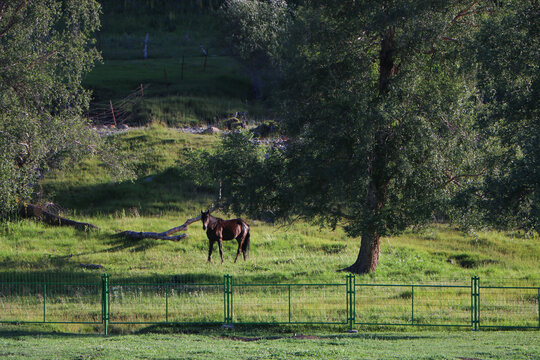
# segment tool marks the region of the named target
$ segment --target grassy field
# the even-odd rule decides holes
[[[153,18],[162,21],[164,17],[178,26],[171,27],[149,24],[147,14],[134,14],[127,16],[114,14],[105,14],[103,28],[98,38],[99,47],[102,52],[103,62],[95,67],[85,78],[83,85],[93,91],[94,101],[90,108],[108,106],[110,99],[114,102],[124,98],[139,88],[141,84],[145,85],[144,98],[133,107],[121,109],[132,114],[128,121],[133,124],[146,124],[153,121],[161,122],[170,126],[191,126],[201,124],[215,124],[237,112],[249,112],[251,119],[262,118],[265,111],[261,103],[253,98],[251,82],[247,69],[226,51],[225,42],[215,13],[191,14],[172,13],[154,14]],[[143,58],[144,40],[148,33],[147,59]],[[209,55],[205,60],[201,48],[202,46]]]
[[[292,359],[312,358],[337,359],[539,359],[538,332],[476,332],[405,327],[386,328],[355,324],[360,334],[344,334],[347,325],[236,326],[233,331],[223,330],[223,283],[225,274],[234,276],[234,321],[262,322],[316,320],[341,322],[346,319],[345,298],[345,274],[339,271],[356,260],[360,239],[348,239],[342,230],[321,229],[304,222],[274,224],[247,219],[251,227],[252,244],[248,260],[233,263],[237,243],[224,243],[225,263],[221,265],[215,248],[212,264],[207,262],[208,242],[199,222],[192,225],[182,241],[145,240],[133,241],[114,236],[123,230],[160,232],[179,225],[215,203],[217,190],[194,181],[186,159],[199,149],[210,149],[220,142],[220,136],[183,133],[170,127],[216,123],[238,111],[249,111],[250,119],[265,118],[269,111],[260,101],[254,101],[248,71],[224,50],[222,36],[212,14],[142,14],[132,17],[116,14],[104,16],[104,28],[98,40],[105,61],[86,77],[85,85],[94,91],[96,104],[122,99],[141,84],[147,85],[144,98],[132,109],[134,122],[151,123],[149,127],[109,136],[111,157],[120,160],[133,175],[133,180],[118,180],[98,158],[87,158],[72,167],[50,174],[40,182],[42,197],[60,206],[62,215],[97,225],[101,229],[87,232],[47,226],[37,222],[16,220],[0,225],[0,321],[82,321],[94,324],[0,324],[0,358],[17,359],[120,359],[129,358],[152,359]],[[356,321],[405,323],[414,321],[470,324],[470,278],[478,274],[483,285],[540,286],[540,237],[519,232],[478,231],[468,233],[447,224],[434,224],[421,228],[412,228],[399,236],[383,237],[378,272],[356,277]],[[538,297],[535,288],[524,290],[483,289],[482,324],[538,325]],[[209,321],[217,324],[197,328],[191,325],[111,324],[109,337],[95,335],[103,332],[101,317],[101,277],[106,271],[111,277],[111,322]],[[442,284],[466,286],[462,288],[371,287],[385,283],[390,284]],[[142,59],[142,41],[149,32],[149,58]],[[210,53],[205,70],[200,44]],[[330,286],[302,285],[315,283],[334,284]],[[415,301],[415,314],[411,314],[411,301]],[[217,213],[224,218],[236,215]],[[256,283],[270,286],[248,287]]]
[[[189,237],[179,242],[157,240],[129,241],[112,237],[115,233],[124,230],[160,232],[179,225],[216,201],[217,190],[194,184],[189,177],[190,168],[181,165],[186,156],[199,148],[216,146],[220,136],[190,134],[157,126],[144,130],[136,130],[117,135],[118,145],[114,151],[136,175],[134,180],[116,182],[97,159],[86,159],[69,171],[56,172],[42,181],[43,192],[50,194],[56,203],[66,209],[65,215],[96,224],[101,230],[87,233],[68,228],[55,228],[32,222],[14,222],[3,225],[0,234],[5,245],[0,252],[0,261],[11,266],[2,268],[15,273],[22,270],[77,272],[78,263],[102,264],[110,275],[125,277],[139,275],[147,277],[177,274],[211,274],[220,278],[227,273],[252,281],[261,280],[272,282],[287,281],[301,282],[309,280],[334,281],[343,279],[344,275],[335,271],[353,262],[358,252],[359,240],[347,238],[341,230],[320,229],[304,222],[289,224],[273,224],[250,220],[253,244],[250,261],[231,264],[231,258],[237,246],[229,241],[225,243],[226,262],[222,265],[206,263],[207,247],[206,235],[196,222],[187,230]],[[537,236],[516,232],[481,231],[468,233],[444,224],[435,224],[425,228],[412,229],[398,236],[382,238],[380,265],[376,273],[365,277],[370,281],[417,281],[452,280],[467,281],[474,275],[506,282],[537,283],[540,279],[539,262],[540,240]],[[224,217],[234,215],[218,214]]]
[[[206,321],[223,322],[223,279],[226,274],[233,275],[235,284],[292,284],[292,311],[288,311],[287,288],[282,286],[252,287],[235,286],[235,321],[264,322],[302,321],[325,322],[345,322],[345,274],[337,271],[354,262],[359,246],[358,239],[348,239],[341,230],[320,229],[304,222],[289,224],[271,224],[250,219],[252,244],[249,259],[233,264],[236,242],[224,242],[225,264],[220,264],[216,247],[211,264],[207,262],[208,242],[199,222],[194,224],[187,231],[189,237],[177,242],[151,239],[136,241],[115,237],[116,233],[124,230],[161,232],[179,225],[216,201],[216,190],[193,182],[189,172],[196,170],[185,165],[185,159],[196,149],[214,147],[219,141],[219,136],[190,134],[159,126],[117,134],[109,139],[116,139],[115,153],[136,174],[133,181],[115,181],[97,159],[88,158],[68,171],[59,171],[42,180],[43,191],[66,210],[62,214],[99,226],[99,231],[82,232],[69,228],[57,228],[30,221],[5,223],[0,230],[0,278],[4,281],[31,281],[100,283],[102,273],[108,273],[114,286],[111,295],[112,322],[154,322],[167,321]],[[468,233],[444,224],[434,224],[426,228],[412,229],[398,236],[383,238],[379,266],[376,273],[355,278],[357,284],[444,284],[470,286],[471,276],[480,275],[482,285],[538,286],[540,279],[539,262],[540,242],[538,237],[517,232],[480,231]],[[357,322],[374,322],[409,323],[411,319],[411,300],[415,299],[415,323],[470,324],[470,289],[403,288],[403,287],[357,287]],[[491,290],[484,290],[483,309],[484,324],[538,326],[538,298],[536,290]],[[98,285],[48,287],[47,321],[82,321],[101,322],[100,298]],[[42,285],[16,288],[10,285],[3,292],[19,295],[3,300],[5,320],[41,321],[44,303]],[[102,332],[102,324],[83,326],[54,325],[60,331]],[[130,333],[141,326],[114,326],[111,330],[116,333]],[[315,287],[298,284],[329,283],[337,285]],[[228,218],[234,214],[217,214]],[[166,287],[157,284],[177,284]],[[188,284],[215,284],[206,286]]]
[[[540,357],[539,337],[537,332],[493,332],[471,333],[441,332],[403,333],[387,332],[383,333],[367,332],[359,334],[321,333],[306,335],[274,331],[271,335],[263,331],[244,331],[237,329],[234,334],[218,330],[204,332],[200,334],[155,334],[116,336],[106,338],[90,335],[37,334],[29,332],[0,333],[0,357],[8,359],[198,359],[411,359],[536,359]]]

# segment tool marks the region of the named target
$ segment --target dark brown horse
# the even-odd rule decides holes
[[[201,220],[203,224],[203,230],[206,230],[207,236],[209,240],[209,249],[208,262],[210,262],[214,244],[217,240],[222,263],[224,262],[223,258],[222,241],[236,239],[238,242],[238,248],[235,260],[236,263],[241,250],[245,261],[249,250],[250,242],[249,225],[241,219],[225,220],[211,216],[209,211],[201,212]]]

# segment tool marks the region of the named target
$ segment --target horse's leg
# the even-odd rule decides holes
[[[244,238],[243,236],[239,238],[237,238],[238,244],[238,248],[236,256],[234,262],[236,263],[240,253],[242,245]]]
[[[214,242],[215,241],[209,240],[209,247],[208,262],[211,262],[211,257],[213,249],[214,243]]]
[[[247,249],[242,248],[242,250],[244,261],[246,261],[247,256],[247,252],[249,248],[250,235],[248,231],[244,238],[243,242],[243,246],[246,245]]]
[[[218,242],[220,255],[221,257],[221,262],[223,265],[224,261],[223,255],[222,244],[223,240],[221,236],[220,235]]]
[[[245,233],[242,233],[236,238],[238,242],[238,248],[235,260],[235,264],[238,258],[244,242],[246,235]],[[244,254],[244,261],[245,259],[245,252]]]

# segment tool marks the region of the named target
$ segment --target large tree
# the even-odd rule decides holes
[[[485,3],[478,1],[394,0],[380,1],[349,1],[299,1],[295,12],[290,51],[286,53],[283,93],[284,123],[291,139],[285,149],[272,151],[262,163],[269,163],[272,171],[263,172],[264,166],[257,165],[257,174],[249,177],[249,193],[258,195],[256,208],[241,205],[237,199],[249,204],[249,199],[228,197],[235,210],[268,212],[278,217],[290,218],[298,214],[332,227],[342,225],[350,236],[362,238],[357,261],[345,270],[355,273],[374,272],[378,263],[381,236],[433,218],[448,201],[453,191],[464,187],[479,176],[477,153],[478,149],[473,126],[477,101],[473,76],[467,71],[461,54],[476,28],[476,23],[489,9]],[[257,190],[257,177],[263,180]]]
[[[93,0],[0,0],[0,146],[2,150],[0,154],[0,215],[4,216],[12,211],[17,203],[30,199],[36,192],[37,181],[47,169],[59,166],[82,153],[90,151],[95,144],[95,139],[82,115],[88,105],[89,93],[81,87],[81,80],[100,56],[93,46],[93,34],[99,27],[99,4]]]

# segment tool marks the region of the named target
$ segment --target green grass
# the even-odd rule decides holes
[[[224,56],[209,57],[207,64],[206,71],[203,70],[203,57],[193,57],[185,58],[184,73],[183,81],[181,77],[181,59],[176,58],[121,60],[105,60],[103,64],[98,64],[94,70],[86,76],[84,85],[93,90],[98,101],[119,100],[133,91],[139,88],[141,84],[150,85],[144,93],[145,98],[162,97],[171,95],[194,96],[205,98],[219,97],[236,101],[245,101],[249,98],[250,84],[240,64],[232,58]]]
[[[115,336],[108,337],[94,336],[42,334],[19,332],[2,332],[0,339],[0,356],[7,359],[96,359],[100,358],[113,359],[135,358],[140,359],[309,359],[317,358],[324,359],[524,359],[534,359],[540,357],[539,337],[537,332],[482,332],[478,333],[462,332],[424,332],[420,333],[370,332],[355,334],[318,333],[313,335],[294,335],[295,328],[287,329],[278,334],[274,328],[271,335],[266,332],[236,329],[232,333],[216,329],[203,331],[199,334],[154,334]]]
[[[337,271],[351,264],[357,256],[360,240],[347,238],[342,230],[320,229],[304,222],[288,225],[270,224],[250,219],[252,245],[249,260],[233,263],[236,242],[224,242],[225,263],[220,265],[218,250],[214,251],[212,264],[207,262],[208,242],[199,222],[194,224],[187,231],[189,237],[177,242],[150,239],[134,241],[113,236],[123,230],[161,232],[179,225],[210,206],[215,199],[216,189],[194,184],[189,175],[191,168],[182,164],[191,150],[214,147],[220,136],[187,134],[171,129],[155,126],[145,130],[136,130],[113,136],[117,143],[113,150],[137,175],[133,181],[114,181],[99,161],[90,157],[69,170],[59,171],[42,180],[43,191],[50,194],[56,203],[67,209],[63,214],[101,227],[99,231],[82,232],[69,228],[57,228],[30,221],[12,222],[0,227],[0,278],[7,281],[98,282],[106,271],[114,284],[137,283],[144,284],[171,283],[175,279],[186,284],[217,284],[216,290],[170,287],[170,321],[223,321],[223,296],[221,292],[224,274],[231,274],[236,284],[249,283],[279,284],[324,283],[345,284],[345,274]],[[538,286],[540,282],[540,239],[536,236],[513,232],[480,231],[475,233],[465,233],[446,225],[433,225],[382,239],[379,266],[375,274],[356,276],[356,283],[424,284],[437,283],[469,286],[471,276],[480,275],[482,285]],[[357,322],[409,323],[411,318],[412,289],[408,287],[368,287],[357,287]],[[452,289],[415,288],[415,323],[470,324],[470,288]],[[538,298],[535,290],[493,290],[483,296],[483,320],[485,325],[537,325]],[[305,287],[292,285],[292,321],[341,322],[345,317],[344,285],[333,287]],[[154,286],[118,286],[113,291],[112,309],[118,321],[165,321],[165,291]],[[236,306],[235,321],[262,322],[288,321],[288,304],[286,288],[272,287],[236,288]],[[93,296],[87,287],[70,291],[66,288],[50,289],[47,312],[51,318],[74,320],[99,318],[100,307],[97,289],[90,286]],[[39,320],[42,316],[42,288],[5,289],[20,295],[2,303],[9,309],[9,320]],[[81,264],[102,265],[101,269],[84,269]],[[86,331],[93,328],[73,326],[69,331]],[[224,218],[235,215],[217,213]]]
[[[109,219],[113,218],[145,215],[156,215],[169,211],[191,210],[209,197],[204,188],[189,183],[186,175],[178,167],[189,153],[201,148],[211,148],[220,139],[216,136],[208,135],[187,134],[155,125],[145,130],[136,130],[110,137],[110,150],[116,158],[135,174],[135,180],[117,182],[97,158],[86,158],[67,172],[62,170],[51,174],[42,181],[43,191],[53,197],[59,205],[82,216],[101,214]]]
[[[137,175],[133,181],[115,182],[96,158],[86,159],[69,171],[59,171],[42,180],[43,192],[51,194],[56,203],[67,209],[66,214],[98,225],[102,230],[86,233],[67,228],[55,228],[32,222],[14,222],[4,225],[0,231],[3,246],[0,252],[0,262],[10,259],[10,271],[15,272],[30,266],[35,269],[76,271],[77,262],[102,264],[111,275],[128,277],[140,272],[146,277],[176,274],[212,274],[220,278],[227,273],[252,281],[263,280],[272,282],[316,280],[327,281],[342,280],[344,275],[335,271],[353,263],[358,251],[360,240],[347,238],[342,230],[320,229],[304,222],[276,225],[248,219],[252,229],[252,255],[249,261],[230,264],[236,244],[225,242],[225,265],[206,264],[207,241],[205,233],[196,222],[188,230],[189,237],[179,242],[152,240],[129,242],[111,236],[120,230],[161,231],[177,226],[210,206],[217,190],[194,185],[189,178],[190,167],[179,166],[190,152],[203,147],[210,148],[219,141],[219,136],[189,134],[157,126],[145,130],[136,130],[114,136],[118,142],[115,152]],[[382,238],[380,264],[375,274],[364,276],[366,281],[433,281],[441,279],[467,281],[474,275],[511,282],[534,283],[539,281],[540,237],[516,232],[481,231],[466,233],[445,225],[433,225],[426,228],[407,231],[401,235]],[[54,257],[73,255],[64,262],[53,262]],[[225,217],[234,215],[216,214]]]
[[[146,86],[143,101],[134,106],[121,109],[132,114],[129,120],[131,124],[145,124],[156,121],[172,126],[191,126],[201,124],[214,124],[236,112],[249,112],[252,119],[262,117],[264,112],[260,103],[253,101],[251,82],[246,68],[235,59],[227,55],[222,32],[216,19],[217,14],[154,14],[154,18],[165,16],[169,22],[178,26],[154,29],[152,24],[147,24],[148,14],[133,14],[127,16],[105,14],[104,27],[97,39],[104,59],[102,64],[98,64],[84,79],[83,85],[92,91],[95,103],[108,104],[109,100],[118,101],[140,88],[141,83]],[[143,44],[146,33],[150,33],[147,59],[143,59]],[[206,63],[201,51],[200,46],[204,47],[209,53]]]

